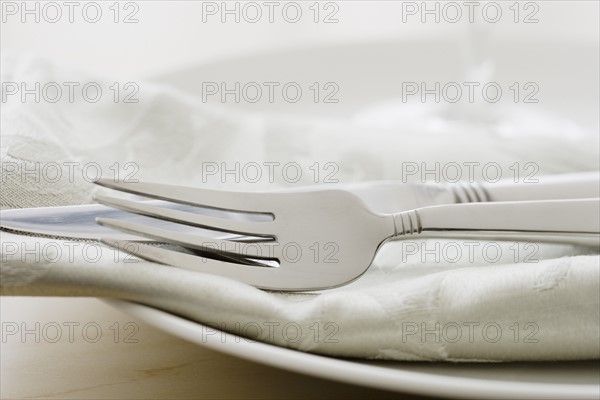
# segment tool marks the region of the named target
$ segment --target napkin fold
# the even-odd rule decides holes
[[[386,243],[365,275],[349,285],[325,291],[306,293],[280,293],[263,291],[226,278],[187,271],[138,260],[124,260],[123,255],[96,244],[2,233],[1,294],[111,296],[137,301],[246,337],[296,349],[335,356],[401,360],[494,361],[600,359],[600,258],[589,250],[566,245],[533,244],[528,250],[515,243],[488,243],[494,255],[482,251],[485,241],[471,254],[463,241],[421,240],[408,250],[405,242]],[[276,174],[271,181],[255,182],[208,179],[197,172],[200,166],[210,163],[277,162],[294,161],[307,169],[316,162],[332,162],[338,166],[337,181],[346,182],[402,178],[402,162],[497,162],[505,171],[516,162],[536,162],[540,174],[598,169],[598,152],[593,133],[569,123],[551,125],[558,131],[569,125],[569,135],[550,134],[542,140],[524,129],[521,135],[507,137],[504,131],[493,124],[472,126],[455,120],[441,127],[409,119],[390,126],[370,125],[362,119],[325,120],[233,112],[226,106],[217,109],[161,83],[138,82],[138,103],[116,103],[109,92],[95,104],[83,99],[35,102],[8,95],[2,106],[2,186],[0,204],[3,209],[90,203],[96,187],[91,183],[94,171],[114,172],[116,162],[120,174],[135,172],[135,179],[239,190],[255,190],[316,183],[309,175],[293,183]],[[130,81],[119,77],[104,78],[62,68],[37,58],[2,58],[2,82],[82,82],[94,82],[103,88]],[[41,175],[56,163],[63,175]],[[447,253],[441,259],[431,256],[433,248]],[[207,328],[207,335],[218,334]]]

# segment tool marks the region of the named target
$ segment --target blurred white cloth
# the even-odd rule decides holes
[[[116,296],[138,301],[214,326],[292,348],[337,356],[407,360],[444,360],[459,361],[600,359],[600,294],[599,257],[570,246],[538,245],[533,263],[526,260],[528,252],[515,253],[514,243],[496,244],[502,257],[491,262],[481,251],[453,262],[423,258],[423,251],[408,255],[402,241],[385,245],[365,275],[348,286],[316,293],[291,294],[266,292],[222,277],[190,272],[145,262],[129,263],[115,262],[114,253],[105,248],[99,260],[90,263],[79,253],[50,262],[47,256],[32,260],[8,245],[17,243],[21,249],[43,248],[51,242],[55,252],[68,251],[66,241],[36,238],[2,232],[2,286],[5,294],[30,285],[29,294],[65,294],[67,283],[81,285],[80,295]],[[12,208],[90,203],[95,188],[86,178],[85,166],[95,163],[106,173],[112,165],[133,162],[139,167],[136,179],[244,190],[266,189],[290,185],[278,176],[273,183],[203,181],[197,170],[202,162],[235,162],[294,161],[306,168],[316,162],[334,162],[340,167],[337,178],[342,182],[377,179],[400,179],[402,161],[436,162],[494,161],[506,169],[515,162],[535,162],[540,168],[540,174],[598,169],[598,149],[592,146],[594,134],[540,136],[536,134],[507,135],[492,125],[470,125],[462,123],[422,124],[414,117],[383,127],[357,119],[345,121],[300,120],[230,112],[227,108],[211,109],[193,97],[183,95],[163,85],[139,82],[138,104],[115,103],[109,91],[96,103],[63,99],[57,103],[23,101],[17,96],[8,96],[2,107],[2,176],[1,207]],[[102,79],[50,65],[38,59],[11,59],[2,60],[2,82],[98,82],[103,89],[124,78]],[[57,179],[39,179],[39,174],[24,174],[14,168],[42,168],[49,163],[74,163],[74,172]],[[422,246],[455,246],[453,241],[426,241]],[[312,177],[304,176],[297,184],[313,184]]]

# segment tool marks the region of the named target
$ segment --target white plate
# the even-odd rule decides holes
[[[420,109],[422,113],[431,112],[432,104],[417,102],[404,104],[401,100],[402,83],[408,80],[419,82],[464,82],[464,61],[460,56],[464,51],[464,43],[451,38],[437,38],[425,41],[372,41],[306,48],[290,48],[246,56],[203,65],[195,65],[157,78],[156,79],[215,107],[269,114],[344,119],[351,118],[365,122],[385,125],[386,121],[395,124]],[[598,49],[596,43],[565,41],[548,42],[543,47],[537,42],[529,42],[523,37],[513,41],[494,41],[494,53],[497,64],[493,80],[507,87],[524,79],[534,79],[540,88],[538,104],[515,103],[507,97],[497,104],[500,109],[512,105],[518,113],[542,113],[547,117],[565,119],[595,132],[599,123],[598,106]],[[338,103],[315,103],[309,94],[296,103],[277,101],[270,103],[264,99],[255,103],[227,101],[222,104],[220,96],[212,96],[203,100],[203,85],[207,82],[225,82],[232,86],[234,82],[296,82],[303,88],[308,88],[316,82],[334,82],[339,86]],[[439,106],[449,110],[462,105],[440,102]],[[533,128],[527,125],[524,134]]]
[[[330,358],[251,341],[145,306],[119,301],[109,302],[125,312],[174,335],[220,352],[279,368],[347,383],[394,391],[446,397],[477,398],[579,398],[598,399],[600,395],[600,365],[597,361],[583,362],[523,363],[434,363],[380,362]],[[215,64],[195,66],[160,78],[161,82],[169,84],[200,99],[203,82],[244,81],[297,81],[308,87],[313,81],[333,79],[343,88],[343,100],[338,104],[315,104],[309,101],[292,105],[284,103],[264,104],[212,104],[216,106],[246,111],[346,118],[354,116],[373,106],[398,97],[398,89],[405,76],[418,77],[424,81],[440,79],[439,68],[422,67],[444,64],[444,76],[449,79],[461,76],[461,61],[458,57],[460,42],[391,42],[349,44],[329,47],[297,49],[227,60]],[[577,120],[582,125],[597,126],[597,97],[593,93],[582,93],[569,92],[573,104],[565,104],[563,96],[544,96],[543,107],[546,112]],[[546,48],[535,47],[540,59],[569,59],[578,69],[579,75],[597,83],[597,63],[586,61],[589,54],[596,54],[598,50],[582,44],[554,43]],[[520,40],[513,43],[504,43],[495,50],[499,60],[510,58],[511,65],[502,65],[497,72],[497,79],[512,83],[529,61],[526,57],[511,57],[512,53],[529,54],[533,45]],[[572,79],[572,69],[548,62],[544,70],[536,71],[536,80],[550,93],[568,93],[559,85]]]
[[[143,305],[117,300],[106,300],[109,304],[128,314],[185,340],[223,353],[270,366],[326,379],[391,391],[408,392],[424,395],[463,398],[533,398],[598,399],[600,391],[600,362],[592,361],[541,363],[449,363],[383,362],[349,359],[340,359],[311,354],[254,341],[228,333]]]

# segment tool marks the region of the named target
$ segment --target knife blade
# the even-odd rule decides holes
[[[216,232],[194,227],[159,220],[123,211],[97,204],[0,210],[0,229],[18,234],[71,240],[98,241],[102,237],[109,236],[123,240],[150,241],[148,239],[120,232],[96,224],[96,218],[110,218],[162,226],[180,231],[202,233],[214,237]],[[392,182],[374,182],[345,185],[334,185],[351,191],[361,198],[370,207],[375,211],[385,213],[411,209],[429,205],[447,204],[455,202],[452,192],[439,186],[408,184],[400,184]],[[223,212],[218,210],[204,209],[160,201],[152,201],[152,204],[226,218],[242,218],[251,219],[256,217]],[[294,191],[328,189],[334,186],[322,185],[285,190]],[[246,240],[242,235],[227,235],[228,240]],[[219,233],[219,237],[223,238],[223,233]]]
[[[289,189],[281,189],[276,191],[327,190],[333,188],[339,188],[350,191],[362,199],[369,208],[376,212],[385,213],[394,213],[423,207],[457,203],[467,201],[513,201],[578,198],[596,198],[600,196],[599,175],[597,171],[582,173],[566,174],[540,177],[538,182],[529,184],[510,181],[476,184],[401,183],[393,181],[385,181],[344,184],[326,184]],[[226,238],[230,240],[249,241],[254,239],[240,235],[226,235],[212,231],[169,222],[138,215],[96,204],[86,205],[5,210],[0,210],[0,229],[20,234],[79,240],[97,241],[109,235],[115,239],[145,241],[149,239],[115,231],[96,224],[96,217],[111,218],[163,226],[180,231],[201,233],[210,237]],[[153,200],[157,205],[224,218],[239,218],[252,220],[255,216],[232,213]]]

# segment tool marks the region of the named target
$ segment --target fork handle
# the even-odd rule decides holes
[[[403,239],[416,235],[436,237],[475,238],[479,239],[522,240],[569,243],[591,246],[600,246],[600,198],[588,199],[556,200],[454,204],[428,207],[400,213],[394,214],[395,238]]]
[[[600,171],[544,176],[537,178],[531,178],[534,182],[528,182],[527,178],[517,184],[515,181],[507,180],[501,181],[494,183],[482,183],[479,185],[488,201],[502,202],[507,201],[544,200],[561,199],[596,198],[600,197]]]

